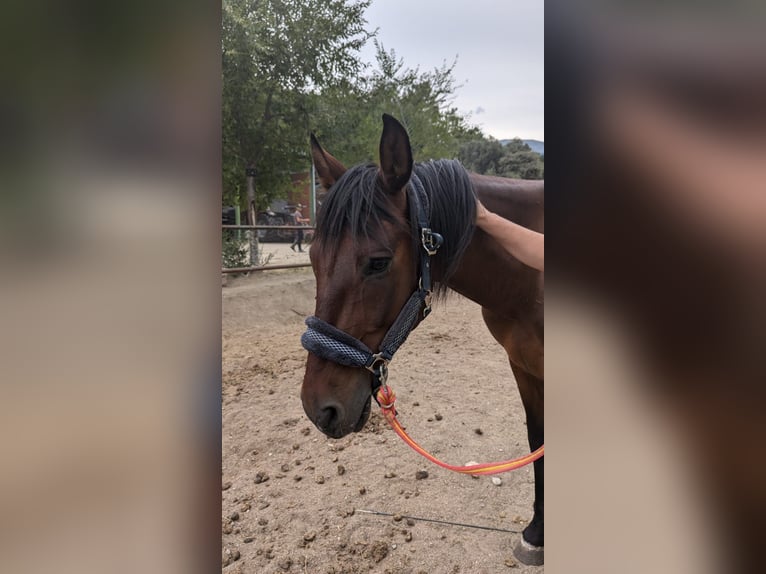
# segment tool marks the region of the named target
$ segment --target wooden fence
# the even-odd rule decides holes
[[[283,269],[309,267],[311,263],[297,263],[293,264],[285,264],[230,268],[222,268],[222,273],[226,274],[237,273],[247,273],[251,272]],[[288,225],[282,226],[256,225],[222,225],[222,230],[302,230],[306,231],[311,230],[315,230],[315,226],[292,226]]]

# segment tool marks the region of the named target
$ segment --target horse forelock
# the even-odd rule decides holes
[[[383,189],[378,173],[378,168],[373,163],[353,167],[346,171],[331,188],[325,198],[317,221],[316,242],[331,253],[336,252],[343,238],[348,234],[357,239],[373,237],[382,227],[384,222],[402,225],[407,224],[396,212],[390,198]]]

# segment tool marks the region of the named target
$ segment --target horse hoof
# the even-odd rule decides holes
[[[513,550],[515,557],[521,562],[526,565],[535,566],[539,566],[544,564],[544,547],[540,546],[535,546],[529,543],[522,537]]]

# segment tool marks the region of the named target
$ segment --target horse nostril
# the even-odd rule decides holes
[[[338,409],[334,406],[328,406],[321,409],[316,421],[317,426],[322,430],[330,430],[336,426],[338,419]]]

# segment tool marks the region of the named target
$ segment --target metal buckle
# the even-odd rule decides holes
[[[429,315],[431,311],[431,307],[432,295],[431,291],[428,291],[426,294],[424,299],[423,318],[424,319]]]
[[[433,232],[430,228],[421,228],[421,242],[423,247],[430,257],[431,256],[435,255],[443,242],[443,238],[441,234]]]
[[[373,361],[370,365],[365,367],[368,370],[376,377],[381,384],[385,384],[388,376],[388,365],[389,361],[383,357],[381,353],[377,353],[372,356]]]
[[[432,291],[427,289],[423,298],[424,307],[423,308],[423,320],[431,313]],[[418,282],[418,290],[423,292],[423,280],[421,275]]]

